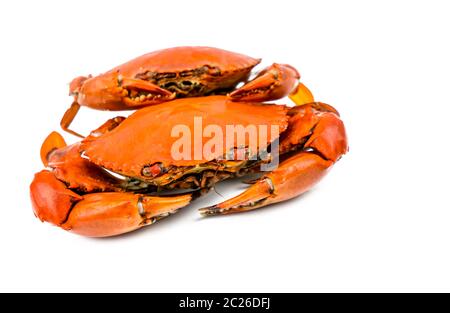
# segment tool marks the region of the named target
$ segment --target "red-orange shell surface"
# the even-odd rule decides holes
[[[163,73],[173,73],[200,68],[206,65],[210,67],[216,67],[221,70],[227,72],[231,72],[240,71],[244,69],[253,67],[259,63],[261,59],[257,59],[244,55],[216,48],[208,47],[177,47],[157,51],[146,54],[130,61],[111,70],[110,72],[120,71],[120,73],[126,77],[134,77],[144,71],[142,70]]]
[[[159,105],[152,106],[139,110],[133,114],[112,131],[94,139],[85,141],[82,145],[82,149],[92,162],[111,170],[129,176],[139,176],[143,167],[160,162],[165,166],[195,166],[222,157],[219,150],[200,159],[194,160],[194,117],[203,119],[201,131],[209,125],[218,125],[222,130],[224,143],[226,143],[226,125],[241,125],[245,127],[252,125],[265,127],[270,135],[271,126],[278,126],[280,133],[286,130],[288,123],[288,107],[281,105],[238,102],[233,102],[224,96],[211,96],[209,97],[180,99]],[[173,145],[181,137],[171,137],[172,131],[178,125],[186,125],[191,130],[191,142],[192,152],[190,160],[174,160],[171,152]],[[237,145],[237,136],[234,142],[229,145],[224,144],[224,151],[228,151]],[[264,148],[274,139],[269,135],[266,142],[258,145],[258,149]],[[249,136],[245,136],[245,145],[249,146]],[[210,140],[210,136],[203,138],[203,144]]]

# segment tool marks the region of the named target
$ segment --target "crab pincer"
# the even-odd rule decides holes
[[[122,181],[98,166],[81,157],[78,143],[67,147],[64,141],[58,133],[52,132],[42,144],[41,155],[44,164],[52,170],[44,170],[36,174],[30,186],[30,192],[34,213],[41,221],[50,223],[71,232],[88,237],[107,237],[126,233],[151,224],[176,212],[181,208],[186,206],[193,200],[193,194],[189,193],[175,196],[152,196],[127,191],[126,181]],[[113,119],[104,124],[98,131],[107,132],[109,128],[118,123],[121,119]]]
[[[309,190],[325,176],[329,168],[348,151],[348,146],[345,128],[336,110],[330,106],[322,103],[312,103],[290,109],[290,124],[286,133],[280,143],[281,153],[285,152],[288,156],[280,163],[279,167],[254,182],[252,186],[238,196],[213,206],[200,209],[200,213],[205,216],[222,215],[252,210],[272,204],[288,200],[298,196]]]
[[[188,194],[178,196],[156,197],[124,192],[105,192],[80,195],[69,189],[62,181],[58,180],[52,172],[44,170],[36,174],[30,188],[34,213],[41,221],[50,223],[63,229],[86,237],[109,237],[126,233],[154,223],[159,220],[177,212],[181,208],[186,206],[192,201],[192,195]]]
[[[230,93],[229,97],[236,101],[268,101],[280,99],[286,96],[292,92],[298,83],[300,75],[296,69],[289,65],[283,64],[276,64],[276,63],[262,71],[252,80],[240,88]]]

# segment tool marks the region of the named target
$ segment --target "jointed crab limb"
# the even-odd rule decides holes
[[[122,234],[153,223],[158,220],[174,213],[191,202],[194,196],[200,196],[203,191],[181,195],[162,197],[131,193],[129,188],[130,182],[116,178],[97,165],[80,156],[80,142],[67,147],[63,138],[58,133],[54,132],[46,138],[41,149],[41,157],[44,164],[53,170],[52,171],[44,170],[36,174],[30,188],[32,202],[35,215],[41,220],[81,235],[92,237],[104,237]],[[108,121],[89,136],[92,137],[99,136],[111,130],[121,123],[123,119],[119,117]]]
[[[115,80],[115,86],[112,82],[110,88],[110,99],[114,99],[118,102],[122,102],[127,106],[122,109],[135,109],[141,107],[160,103],[171,100],[177,95],[169,91],[161,88],[147,81],[138,79],[124,78],[117,74]],[[85,137],[69,128],[80,109],[79,98],[86,102],[86,98],[93,98],[101,109],[102,97],[94,94],[93,95],[84,90],[93,83],[85,77],[79,77],[74,80],[71,85],[71,93],[75,98],[75,100],[65,113],[61,120],[60,125],[63,130],[81,138]],[[117,109],[118,105],[113,103],[110,107],[104,106],[105,109]]]
[[[47,137],[42,146],[41,151],[41,157],[44,165],[52,169],[56,178],[64,182],[70,188],[85,192],[102,191],[118,191],[122,190],[123,181],[111,175],[102,168],[90,162],[81,156],[79,152],[80,143],[76,143],[67,147],[63,138],[57,132],[53,132]]]
[[[77,100],[81,88],[86,80],[87,80],[93,77],[90,75],[88,76],[80,76],[73,79],[70,84],[69,89],[69,95],[73,96],[74,100],[69,108],[67,109],[60,122],[60,125],[63,130],[71,134],[84,139],[84,136],[70,129],[69,128],[80,109],[80,105]]]
[[[240,88],[229,94],[230,98],[236,101],[267,101],[280,99],[289,94],[294,88],[300,79],[300,75],[296,69],[289,65],[283,64],[274,64],[267,68],[260,73],[259,73],[257,77]]]
[[[291,118],[288,133],[282,140],[280,144],[281,149],[285,149],[284,154],[297,144],[303,144],[300,152],[294,151],[292,155],[282,162],[278,168],[258,180],[248,189],[236,197],[211,207],[200,209],[200,213],[205,216],[234,213],[251,210],[293,198],[303,193],[313,187],[326,174],[328,169],[348,150],[347,141],[344,125],[333,108],[327,105],[319,103],[314,103],[291,109]]]
[[[143,195],[126,192],[109,192],[80,195],[69,189],[50,171],[45,170],[36,174],[30,188],[34,213],[39,219],[80,235],[91,237],[105,237],[117,235],[132,231],[155,222],[176,212],[181,208],[187,206],[193,198],[192,194],[187,194],[175,196],[157,197]]]
[[[80,105],[77,100],[80,90],[83,85],[85,81],[93,76],[80,76],[73,79],[70,84],[69,89],[69,95],[74,97],[74,100],[69,108],[67,109],[60,122],[60,125],[63,130],[71,134],[84,139],[84,136],[70,129],[69,128],[80,109]]]
[[[174,99],[176,96],[176,94],[171,92],[145,80],[128,78],[119,78],[121,87],[124,90],[123,95],[124,95],[123,102],[131,109],[149,105],[156,104]]]
[[[106,237],[118,235],[133,231],[145,226],[150,225],[163,218],[175,213],[180,209],[188,205],[192,199],[192,195],[188,194],[179,196],[157,197],[118,192],[116,193],[103,193],[89,194],[84,196],[82,201],[78,202],[71,211],[66,222],[61,227],[66,230],[73,232],[80,235],[91,237]]]
[[[118,116],[107,121],[99,127],[91,132],[88,137],[86,137],[84,141],[87,141],[92,140],[101,136],[111,131],[121,124],[126,118],[121,116]]]
[[[314,185],[326,174],[327,170],[333,163],[318,156],[312,153],[304,152],[293,156],[281,163],[277,169],[270,173],[264,176],[244,192],[236,197],[211,207],[200,209],[200,213],[205,216],[234,213],[256,209],[271,204],[284,201],[295,197],[310,189]]]
[[[41,160],[44,166],[47,167],[48,165],[49,157],[52,152],[60,148],[66,147],[67,145],[64,139],[59,133],[54,131],[55,132],[50,133],[44,141],[41,147],[40,154]]]
[[[81,196],[67,188],[65,184],[56,178],[53,173],[47,170],[44,170],[36,174],[30,186],[30,194],[34,213],[41,221],[45,221],[59,226],[63,224],[66,220],[69,212],[74,204],[83,199]]]
[[[302,105],[314,102],[314,97],[312,93],[303,83],[299,83],[295,90],[289,95],[289,98],[297,105]]]
[[[60,125],[63,130],[71,134],[81,138],[84,138],[84,136],[70,129],[69,128],[80,108],[80,105],[75,100],[70,107],[67,110],[63,116],[60,122]]]

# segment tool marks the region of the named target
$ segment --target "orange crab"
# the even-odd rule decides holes
[[[70,94],[74,96],[74,101],[61,120],[61,128],[70,133],[83,138],[84,137],[69,128],[81,106],[104,110],[132,110],[172,100],[176,98],[206,96],[216,94],[227,94],[230,99],[237,101],[268,101],[282,98],[292,91],[300,77],[299,73],[291,66],[283,64],[274,64],[262,71],[252,80],[248,81],[251,70],[262,60],[216,48],[206,47],[177,47],[149,53],[130,61],[96,77],[88,76],[77,77],[70,83]],[[240,88],[234,89],[241,82],[247,83]]]
[[[327,172],[334,163],[348,150],[345,129],[337,111],[332,107],[323,103],[314,102],[290,108],[286,106],[252,101],[232,101],[228,95],[180,99],[140,109],[127,118],[119,117],[108,121],[80,142],[67,146],[59,133],[52,133],[43,144],[41,151],[42,160],[49,169],[37,173],[31,185],[31,197],[35,214],[40,219],[77,234],[93,237],[114,236],[135,230],[174,213],[211,188],[218,182],[231,177],[237,177],[261,171],[261,166],[268,163],[278,150],[280,157],[279,166],[270,172],[264,172],[244,193],[222,203],[199,210],[205,216],[241,212],[251,210],[296,197],[314,186]],[[197,158],[175,160],[172,153],[177,137],[172,137],[174,126],[183,125],[193,130],[196,118],[201,118],[204,126],[212,125],[225,133],[226,125],[255,125],[279,129],[279,136],[258,141],[255,150],[247,149],[250,145],[251,136],[245,136],[243,145],[236,137],[226,142],[223,150],[216,149]],[[224,152],[243,148],[245,152],[242,159],[224,157]],[[163,196],[159,194],[160,190],[182,190],[181,194]],[[301,85],[299,91],[291,98],[296,99],[305,98],[304,89]],[[261,150],[267,151],[267,159],[260,156]],[[123,77],[122,86],[129,85]],[[244,66],[251,67],[256,61]]]

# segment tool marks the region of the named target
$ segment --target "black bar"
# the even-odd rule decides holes
[[[346,293],[330,299],[322,299],[330,294],[318,294],[308,293],[302,294],[288,293],[232,293],[228,294],[224,293],[168,293],[114,294],[94,294],[38,294],[39,304],[45,304],[46,311],[66,312],[61,306],[76,312],[107,312],[110,307],[115,311],[127,313],[132,312],[227,312],[334,312],[342,311],[347,312],[359,312],[373,311],[381,313],[387,310],[395,312],[404,312],[408,306],[413,306],[413,309],[422,312],[438,312],[442,310],[432,310],[433,305],[430,301],[425,305],[418,301],[410,302],[389,302],[377,300],[357,301],[348,298]],[[16,309],[23,308],[28,310],[29,303],[15,299],[11,303]],[[2,304],[6,307],[6,301],[2,299]],[[61,300],[60,305],[55,304]],[[24,298],[23,294],[20,299]],[[4,294],[1,296],[9,296]]]

